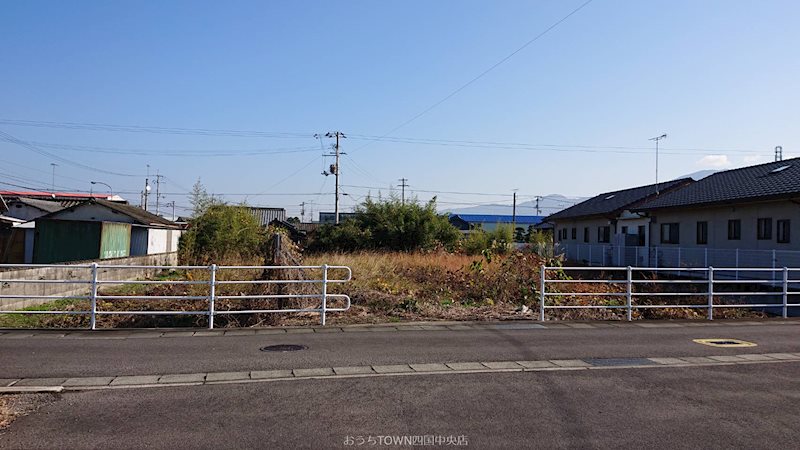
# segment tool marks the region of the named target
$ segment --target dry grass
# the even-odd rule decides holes
[[[385,252],[330,253],[308,255],[302,258],[302,265],[348,265],[353,271],[352,282],[329,284],[329,293],[348,294],[352,300],[352,308],[347,312],[330,314],[330,324],[375,323],[426,320],[495,320],[534,319],[538,313],[539,269],[546,261],[532,253],[518,253],[486,259],[482,257],[440,251],[415,253]],[[624,297],[604,294],[610,292],[623,293],[625,284],[587,283],[558,284],[548,284],[548,292],[588,292],[598,294],[590,296],[548,296],[549,305],[623,305]],[[200,315],[166,316],[146,316],[98,315],[98,327],[150,327],[207,326],[207,317]],[[289,314],[250,314],[218,316],[214,321],[218,327],[241,327],[265,325],[302,325],[319,323],[319,316],[315,313]],[[98,306],[103,310],[149,310],[203,311],[208,308],[207,300],[103,300]],[[269,285],[231,285],[217,286],[217,295],[318,294],[319,284]],[[286,300],[264,299],[242,300],[217,300],[216,311],[300,308],[317,308],[319,299]],[[208,285],[193,286],[163,285],[129,285],[111,289],[118,294],[208,296]],[[232,270],[218,272],[218,280],[288,279],[321,279],[320,271],[279,270],[266,273],[250,270]],[[625,320],[626,309],[547,310],[548,320]],[[676,308],[634,310],[633,319],[701,319],[705,317],[704,309]],[[41,318],[43,327],[84,327],[89,324],[86,316],[49,316]],[[720,318],[759,317],[764,314],[742,309],[715,310],[715,316]],[[162,277],[207,281],[207,272],[193,274],[173,273]],[[675,297],[640,298],[636,300],[645,303],[661,303],[673,301]],[[705,297],[681,297],[686,304],[704,304]],[[548,279],[566,279],[567,275],[556,269],[548,273]],[[331,269],[329,279],[343,278],[344,273]],[[69,306],[77,311],[88,307],[85,301]],[[605,278],[602,273],[588,272],[578,276]],[[264,261],[236,261],[243,264],[263,265]],[[329,307],[341,306],[340,301],[330,301]],[[295,263],[301,259],[297,252]]]
[[[49,402],[55,401],[57,397],[51,394],[27,394],[23,395],[0,395],[0,430],[7,428],[13,421],[19,417],[32,413],[42,405]]]

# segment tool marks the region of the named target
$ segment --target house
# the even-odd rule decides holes
[[[23,223],[23,220],[0,214],[0,264],[15,264],[24,262],[25,244],[25,237],[24,230],[18,229],[17,226]]]
[[[449,219],[450,223],[461,231],[466,234],[471,230],[478,228],[488,231],[494,230],[500,225],[515,225],[516,229],[526,231],[529,226],[535,226],[541,223],[544,217],[542,216],[525,216],[478,214],[450,214]]]
[[[324,224],[335,224],[335,212],[319,212],[319,223]],[[339,212],[339,221],[341,222],[345,220],[351,219],[356,217],[356,213],[352,212],[346,213],[348,212]]]
[[[637,205],[631,210],[650,221],[651,245],[661,248],[660,257],[680,249],[682,264],[727,266],[731,267],[754,265],[761,267],[781,266],[800,267],[800,157],[786,160],[718,172],[680,189],[668,192]],[[661,261],[661,265],[677,261]]]
[[[35,219],[63,209],[62,203],[58,201],[24,197],[10,197],[6,203],[7,209],[5,216],[19,220],[7,231],[10,239],[14,241],[14,251],[0,248],[0,253],[5,255],[3,260],[9,263],[22,263],[29,264],[33,262],[33,258],[35,231]]]
[[[8,211],[4,215],[20,219],[24,221],[30,221],[47,214],[63,209],[63,207],[60,202],[51,200],[46,200],[24,197],[18,197],[14,198],[10,198],[7,202]]]
[[[83,260],[86,255],[95,255],[99,258],[150,255],[177,251],[178,240],[181,233],[180,225],[135,206],[98,199],[92,199],[46,215],[36,219],[36,229],[34,262],[56,262],[67,261],[79,254]],[[102,250],[105,239],[113,239],[113,249],[106,252]],[[77,247],[73,250],[66,251],[73,246]],[[120,244],[127,241],[127,246]]]
[[[683,188],[693,183],[692,179],[686,178],[655,184],[603,193],[551,215],[543,221],[553,224],[554,241],[564,249],[569,260],[594,262],[610,260],[600,251],[590,252],[594,243],[605,247],[616,246],[648,246],[650,235],[649,219],[642,214],[630,212],[634,207],[649,200]],[[574,244],[588,244],[583,246]]]
[[[275,220],[282,221],[286,221],[286,210],[283,208],[259,207],[246,206],[246,209],[256,218],[260,225],[265,227]]]

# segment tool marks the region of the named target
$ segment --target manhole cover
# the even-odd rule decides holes
[[[719,338],[713,339],[694,339],[693,342],[705,345],[716,347],[730,348],[745,347],[754,347],[758,344],[737,339]]]
[[[272,345],[260,348],[261,351],[268,352],[285,352],[298,351],[306,349],[307,347],[303,345],[291,344],[282,344],[280,345]]]

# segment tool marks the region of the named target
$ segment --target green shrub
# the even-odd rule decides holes
[[[266,234],[256,219],[245,207],[220,204],[214,204],[205,208],[199,216],[191,220],[189,229],[181,235],[179,243],[179,258],[182,264],[199,265],[208,264],[212,262],[219,263],[223,261],[239,261],[246,260],[262,253],[266,239]]]
[[[374,200],[368,199],[356,209],[355,217],[343,221],[338,225],[327,225],[320,228],[308,248],[313,251],[349,251],[367,249],[402,251],[411,251],[435,248],[441,246],[450,249],[454,249],[460,239],[460,232],[450,224],[446,215],[439,215],[436,211],[435,199],[423,205],[415,201],[403,202],[395,198]]]

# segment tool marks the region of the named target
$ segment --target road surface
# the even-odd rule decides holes
[[[370,331],[344,330],[206,336],[156,332],[59,335],[15,332],[0,335],[1,379],[205,373],[289,369],[353,366],[452,364],[486,361],[587,361],[592,362],[642,359],[702,361],[713,355],[713,364],[592,367],[566,367],[561,370],[373,374],[365,377],[313,377],[221,384],[145,386],[64,392],[32,414],[19,419],[0,435],[0,448],[222,448],[237,447],[300,448],[349,448],[386,445],[393,439],[440,439],[423,448],[453,447],[445,439],[461,439],[472,448],[642,448],[707,447],[790,448],[796,446],[797,418],[800,413],[800,355],[794,360],[720,364],[736,355],[792,355],[800,352],[800,321],[773,320],[761,322],[598,324],[570,324],[546,328],[497,325],[434,327],[427,329],[374,328]],[[750,348],[715,348],[693,342],[697,338],[741,339],[758,345]],[[307,350],[270,354],[258,350],[267,344],[305,344]]]

